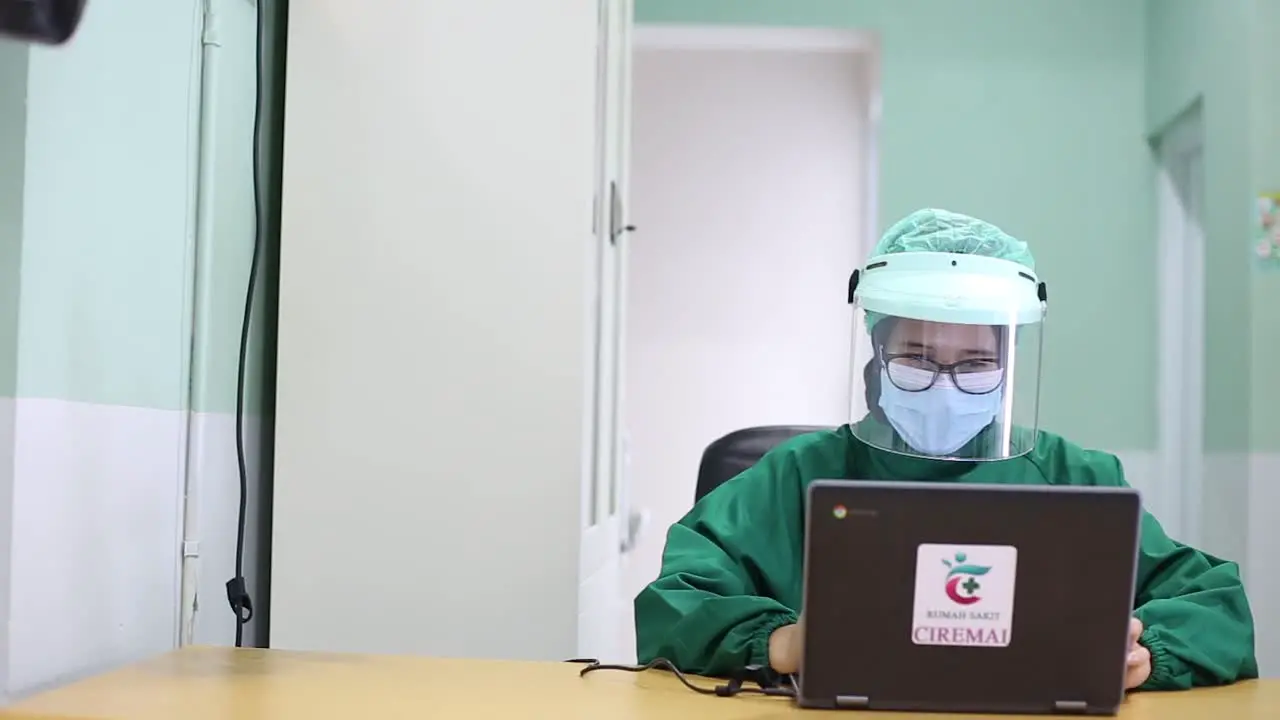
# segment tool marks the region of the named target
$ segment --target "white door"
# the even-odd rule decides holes
[[[271,644],[286,649],[549,660],[578,655],[582,613],[582,540],[591,408],[595,350],[587,341],[595,265],[588,270],[593,203],[595,63],[600,31],[592,0],[440,0],[367,4],[327,1],[298,3],[290,9],[286,133],[279,316],[280,328],[272,540]],[[332,161],[344,168],[338,176],[321,169]],[[343,293],[325,288],[341,275]],[[441,337],[456,340],[449,352],[440,348]],[[333,532],[337,516],[351,532]]]
[[[1203,197],[1203,133],[1198,113],[1177,122],[1160,138],[1158,186],[1161,333],[1159,373],[1160,473],[1149,481],[1150,487],[1142,487],[1146,503],[1171,535],[1184,542],[1199,545],[1202,541],[1201,517],[1204,464],[1203,436],[1204,310],[1204,278],[1205,246],[1202,223]]]
[[[666,29],[637,29],[633,99],[632,194],[639,228],[629,255],[625,414],[631,461],[628,476],[634,507],[647,509],[653,521],[624,562],[627,594],[633,596],[657,575],[666,529],[692,507],[700,453],[718,436],[747,426],[770,424],[838,425],[848,420],[851,391],[861,395],[861,369],[851,383],[851,313],[845,301],[849,273],[863,256],[867,101],[864,58],[850,47],[809,47],[806,31],[697,29],[687,38]]]
[[[590,319],[595,380],[590,402],[591,459],[584,494],[578,655],[619,661],[618,629],[624,609],[621,592],[620,557],[625,534],[621,508],[623,498],[619,424],[621,361],[622,297],[625,275],[625,248],[628,237],[626,210],[626,167],[631,8],[631,0],[599,0],[600,38],[597,72],[597,148],[595,229],[590,255],[594,294]]]

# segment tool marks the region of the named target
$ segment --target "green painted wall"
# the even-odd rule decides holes
[[[1258,297],[1268,294],[1252,270],[1250,252],[1252,200],[1261,180],[1259,146],[1257,90],[1268,74],[1259,63],[1259,36],[1254,34],[1262,5],[1276,5],[1275,0],[1145,0],[1147,71],[1146,103],[1148,132],[1155,138],[1192,107],[1198,107],[1203,129],[1204,187],[1206,365],[1205,370],[1205,447],[1209,452],[1245,454],[1268,447],[1256,431],[1265,405],[1276,401],[1274,385],[1258,378],[1259,352],[1269,342],[1275,347],[1274,333],[1258,322]],[[1228,557],[1246,558],[1248,550],[1248,535],[1241,532],[1241,518],[1248,517],[1251,478],[1245,464],[1237,471],[1208,476],[1200,510],[1205,545]]]
[[[16,391],[17,375],[17,344],[23,211],[23,185],[25,158],[26,112],[28,49],[15,43],[0,41],[0,397],[12,397]]]
[[[197,280],[201,291],[197,309],[193,409],[203,412],[232,413],[235,408],[238,350],[255,226],[252,178],[253,125],[256,85],[256,5],[240,0],[221,0],[217,5],[220,13],[219,34],[221,42],[218,89],[215,100],[217,137],[215,164],[216,185],[212,242],[202,251]],[[265,273],[259,279],[249,365],[248,406],[252,413],[260,411],[262,395],[264,323],[262,311],[271,281],[262,281]]]
[[[880,220],[883,225],[920,206],[940,206],[989,218],[1031,243],[1051,294],[1041,406],[1041,425],[1085,444],[1120,450],[1155,449],[1157,434],[1155,418],[1157,331],[1153,170],[1146,134],[1143,4],[1110,0],[1039,2],[1010,0],[636,0],[637,20],[642,23],[693,23],[854,28],[876,31],[881,36],[883,116],[880,155]]]
[[[1198,102],[1204,129],[1205,204],[1203,220],[1206,240],[1205,310],[1207,357],[1205,381],[1205,441],[1207,451],[1248,451],[1250,442],[1251,353],[1233,350],[1251,346],[1251,305],[1249,241],[1253,181],[1251,177],[1250,82],[1250,24],[1253,18],[1252,0],[1207,3],[1202,0],[1146,0],[1148,73],[1146,90],[1147,128],[1153,138]]]
[[[212,239],[194,256],[194,211],[200,47],[196,0],[174,1],[163,12],[141,15],[125,4],[91,3],[76,41],[56,50],[0,44],[0,394],[160,409],[233,412],[239,334],[254,226],[251,151],[255,79],[255,5],[241,0],[217,0],[221,76],[215,101],[217,139]],[[257,414],[262,406],[267,333],[259,314],[251,352],[248,411]],[[260,283],[259,308],[272,299],[274,280]]]
[[[18,358],[18,395],[169,409],[180,408],[185,398],[184,349],[187,218],[190,196],[189,94],[194,33],[174,33],[172,28],[192,28],[193,2],[172,2],[161,11],[143,17],[158,30],[148,33],[128,5],[90,3],[84,21],[87,30],[63,48],[31,48],[28,78],[25,203]]]
[[[1280,451],[1280,391],[1274,381],[1276,357],[1280,357],[1280,322],[1275,321],[1280,302],[1280,275],[1256,270],[1250,255],[1252,199],[1261,191],[1280,191],[1280,47],[1269,34],[1280,25],[1280,3],[1275,0],[1234,0],[1210,3],[1199,0],[1146,0],[1149,69],[1147,91],[1148,128],[1154,135],[1194,104],[1200,102],[1205,134],[1205,225],[1208,254],[1206,265],[1206,446],[1211,450]]]
[[[1249,26],[1253,33],[1251,71],[1252,130],[1251,135],[1252,176],[1255,191],[1280,192],[1280,44],[1276,33],[1280,26],[1280,0],[1254,0],[1255,16]],[[1251,318],[1252,357],[1251,378],[1251,448],[1256,451],[1280,452],[1280,386],[1276,380],[1280,359],[1280,273],[1255,272],[1252,277]]]

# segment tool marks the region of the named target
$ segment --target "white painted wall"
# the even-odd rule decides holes
[[[445,0],[357,5],[337,0],[293,3],[289,27],[272,576],[272,647],[563,660],[578,649],[580,504],[587,453],[588,346],[597,14],[593,0]]]
[[[178,574],[180,413],[38,399],[22,399],[16,404],[10,598],[9,692],[14,696],[168,650],[176,645]]]
[[[197,168],[201,21],[199,0],[126,0],[92,4],[73,43],[59,48],[3,48],[7,56],[22,52],[26,86],[14,96],[10,82],[0,88],[6,103],[16,98],[27,122],[17,133],[5,122],[5,148],[16,140],[24,151],[2,170],[20,200],[20,272],[14,267],[11,299],[18,324],[16,337],[0,338],[15,354],[20,397],[0,399],[0,610],[1,699],[6,700],[171,649],[178,641],[182,495],[188,472],[202,497],[200,546],[206,561],[195,637],[205,643],[231,643],[235,623],[222,586],[231,575],[237,482],[231,417],[225,413],[188,413],[189,353],[198,355],[197,385],[233,364],[235,349],[218,342],[191,344],[193,315],[221,312],[209,298],[241,296],[247,262],[222,262],[236,290],[220,294],[205,286],[206,296],[193,303],[194,249],[192,214]],[[247,185],[250,145],[234,141],[221,148],[229,172],[219,175],[220,221],[226,223],[219,259],[236,243],[246,244],[253,217],[246,214]],[[223,16],[220,39],[225,50],[245,53],[224,76],[226,93],[252,95],[253,6],[240,0],[213,0]],[[231,112],[221,125],[234,138],[245,138],[252,116]],[[249,425],[251,475],[255,478],[255,428]],[[256,577],[252,555],[246,575]],[[195,449],[188,465],[187,439]]]
[[[670,36],[647,38],[639,29],[634,75],[632,189],[635,222],[641,228],[631,249],[627,336],[626,430],[629,438],[629,474],[633,506],[650,511],[652,522],[628,560],[626,590],[632,597],[657,574],[666,529],[691,507],[701,452],[714,439],[739,428],[771,424],[837,425],[848,421],[851,391],[851,312],[845,301],[848,276],[865,253],[865,134],[871,90],[866,76],[867,58],[849,51],[758,50],[710,37],[719,50],[673,49]],[[761,38],[752,35],[746,44],[757,47]],[[861,396],[861,369],[855,391]]]

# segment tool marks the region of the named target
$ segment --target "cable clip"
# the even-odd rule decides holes
[[[253,618],[253,605],[252,600],[247,590],[247,585],[244,577],[234,577],[226,583],[227,598],[231,608],[236,615],[240,624],[247,624]]]

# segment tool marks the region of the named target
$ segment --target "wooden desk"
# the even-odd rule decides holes
[[[451,720],[455,718],[578,720],[628,720],[632,718],[734,720],[862,716],[851,712],[821,713],[796,709],[787,698],[746,697],[722,698],[696,695],[662,672],[631,674],[604,671],[579,679],[579,666],[569,664],[447,660],[193,647],[41,695],[0,711],[0,718],[46,719],[221,720],[248,718],[267,720],[411,720]],[[1259,720],[1280,718],[1280,681],[1263,681],[1204,691],[1132,696],[1121,716],[1126,720]],[[889,720],[940,720],[951,715],[878,714]]]

